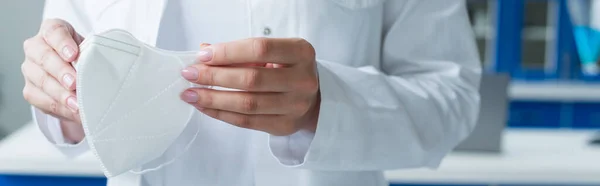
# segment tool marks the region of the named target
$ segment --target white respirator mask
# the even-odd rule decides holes
[[[78,80],[76,90],[80,115],[86,138],[87,143],[100,162],[105,176],[110,178],[130,171],[139,174],[149,171],[156,170],[172,162],[188,149],[198,133],[187,143],[184,151],[156,167],[140,170],[143,165],[161,156],[173,143],[180,135],[186,127],[196,109],[192,106],[180,100],[180,95],[185,89],[196,86],[181,76],[181,70],[195,62],[197,52],[174,52],[158,49],[145,44],[138,40],[134,36],[123,30],[109,30],[87,38],[80,46],[80,55],[75,65]]]

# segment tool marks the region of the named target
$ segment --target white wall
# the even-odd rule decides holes
[[[44,0],[2,0],[0,3],[0,137],[9,133],[17,129],[31,119],[28,104],[22,99],[23,78],[21,73],[20,66],[24,57],[22,47],[22,42],[27,38],[37,32],[41,19],[43,4]]]

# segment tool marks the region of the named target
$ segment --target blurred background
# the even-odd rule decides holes
[[[482,110],[477,130],[448,157],[438,171],[404,171],[390,172],[386,175],[397,185],[572,185],[600,186],[600,148],[590,145],[595,135],[600,129],[600,74],[583,72],[572,20],[569,13],[568,3],[575,0],[468,0],[468,10],[485,73],[482,89]],[[60,169],[61,179],[51,177],[57,170],[51,168],[46,172],[37,170],[30,162],[44,165],[44,161],[52,161],[52,166],[75,167],[89,166],[86,162],[77,164],[66,161],[53,154],[47,159],[42,158],[36,159],[35,152],[21,149],[19,144],[33,132],[20,128],[31,121],[30,108],[22,98],[23,79],[19,68],[23,60],[22,42],[37,31],[41,19],[43,0],[13,1],[0,1],[0,72],[0,138],[10,135],[9,139],[0,142],[0,185],[36,185],[50,181],[72,186],[73,180],[63,176],[82,175],[79,171],[71,172]],[[105,181],[96,178],[100,175],[94,168],[72,169],[85,172],[84,177],[91,177],[90,182],[78,180],[87,185],[102,185]],[[26,182],[33,179],[39,182]],[[2,176],[16,174],[20,176]]]
[[[587,108],[596,106],[596,102],[564,103],[561,97],[572,100],[575,95],[554,95],[555,99],[538,100],[520,99],[527,97],[536,97],[535,92],[527,91],[522,94],[521,83],[526,83],[534,88],[553,82],[557,82],[566,87],[571,87],[567,83],[579,84],[583,82],[596,82],[597,76],[582,76],[571,29],[571,24],[564,11],[555,0],[523,0],[523,6],[517,6],[522,0],[508,0],[505,10],[497,6],[494,0],[469,0],[469,14],[476,36],[481,58],[488,73],[509,73],[517,89],[512,95],[511,110],[507,125],[512,126],[547,125],[543,127],[595,127],[600,128],[600,95],[597,95],[599,102],[597,112]],[[22,42],[37,32],[41,19],[43,0],[31,0],[27,1],[0,1],[0,23],[2,27],[0,54],[0,137],[9,134],[31,119],[28,107],[21,94],[23,80],[20,70],[20,65],[23,59]],[[570,110],[572,116],[579,115],[584,118],[559,118],[571,116],[558,114],[566,110]],[[556,89],[534,89],[539,90],[541,95]],[[556,112],[546,113],[548,109]],[[555,86],[560,93],[560,86]],[[563,109],[571,105],[571,109]],[[538,110],[538,106],[545,108]],[[578,123],[571,120],[578,119]],[[541,122],[536,120],[546,120]]]
[[[31,119],[29,107],[22,97],[23,79],[21,73],[20,66],[24,58],[22,44],[25,39],[36,34],[40,24],[44,0],[28,0],[26,1],[0,1],[0,31],[0,59],[0,138],[14,131]]]

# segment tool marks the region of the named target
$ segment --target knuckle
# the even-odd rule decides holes
[[[304,39],[300,38],[296,38],[295,44],[296,42],[300,48],[302,52],[306,56],[314,59],[316,55],[316,52],[312,44],[308,41]]]
[[[260,86],[260,75],[259,70],[255,68],[251,68],[243,77],[242,75],[242,84],[243,88],[250,90],[254,89]]]
[[[215,77],[215,73],[212,72],[211,68],[207,66],[202,65],[197,68],[198,70],[198,74],[200,74],[200,78],[196,80],[197,82],[197,83],[201,84],[214,85]]]
[[[49,78],[48,74],[47,73],[43,73],[40,77],[39,81],[38,79],[39,84],[38,82],[38,87],[43,90],[44,90],[44,88]]]
[[[25,75],[26,73],[26,61],[24,61],[21,65],[20,67],[21,69],[22,74]]]
[[[52,114],[57,114],[58,112],[58,103],[55,101],[51,101],[49,104],[49,109],[48,107],[47,111]]]
[[[257,59],[264,59],[268,54],[270,49],[269,46],[269,40],[265,38],[256,38],[254,39],[253,40],[253,50],[254,54]]]
[[[214,99],[212,95],[207,92],[209,91],[205,90],[202,89],[197,91],[198,97],[202,99],[200,99],[199,98],[198,103],[200,106],[207,107],[213,107],[213,103]]]
[[[23,96],[24,100],[28,101],[26,102],[31,102],[31,90],[28,85],[25,85],[22,91]]]
[[[32,41],[32,38],[29,38],[23,41],[23,50],[26,52],[30,46]]]
[[[62,20],[58,19],[50,19],[46,21],[42,31],[43,32],[43,36],[46,38],[50,36],[55,33],[55,31],[61,30],[65,30],[66,32],[66,26]]]
[[[251,96],[247,96],[242,99],[242,104],[241,102],[242,109],[244,112],[251,113],[255,112],[258,108],[258,105],[257,100],[255,97]]]
[[[242,116],[237,117],[236,122],[237,126],[242,127],[240,128],[244,128],[251,129],[252,128],[252,124],[251,119],[249,116],[244,115]]]
[[[54,53],[54,52],[55,51],[50,48],[45,48],[41,55],[39,59],[38,64],[43,67],[49,64],[46,64],[47,62]]]

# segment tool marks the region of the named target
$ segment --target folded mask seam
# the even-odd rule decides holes
[[[136,137],[118,138],[113,138],[97,140],[93,141],[96,143],[101,143],[119,141],[129,141],[148,140],[153,139],[155,138],[165,136],[171,133],[177,132],[177,130],[170,130],[168,131],[160,134],[149,136],[140,136]]]
[[[119,140],[129,140],[127,141],[133,140],[152,139],[154,138],[163,136],[176,131],[177,130],[169,130],[163,133],[149,136],[140,136],[121,138],[111,138],[98,140],[94,140],[94,142],[109,142]],[[175,111],[176,110],[171,109],[165,112],[166,108],[164,108],[160,110],[161,115],[162,114],[169,114]]]
[[[116,42],[127,45],[133,47],[138,48],[139,50],[140,46],[126,42],[111,38],[100,35],[96,35],[96,37],[102,38],[108,40]]]
[[[94,137],[89,135],[90,133],[90,129],[87,124],[88,122],[85,112],[80,112],[82,123],[83,128],[85,133],[86,133],[86,140],[96,159],[101,160],[100,156],[98,155],[97,150],[93,142],[92,144],[92,141],[94,141]],[[107,177],[112,177],[112,174],[108,170],[102,161],[100,163],[100,167]],[[86,110],[84,104],[80,101],[86,97],[82,95],[78,95],[78,104],[80,105],[80,109],[81,111]],[[77,89],[81,91],[81,85],[84,84],[84,79],[79,79],[79,83],[77,85]],[[78,75],[79,77],[79,73],[84,73],[88,69],[83,66],[78,69]],[[86,45],[83,47],[85,47],[90,45]]]
[[[131,173],[138,174],[145,174],[145,173],[158,170],[165,166],[169,165],[174,162],[178,159],[190,149],[192,145],[196,140],[201,128],[200,127],[198,125],[195,133],[191,140],[188,142],[184,148],[182,153],[180,153],[173,158],[168,161],[163,163],[160,165],[156,167],[140,171],[138,171],[130,170]]]
[[[104,126],[104,128],[97,131],[95,134],[97,136],[101,135],[101,134],[114,124],[119,123],[123,120],[124,120],[130,117],[131,115],[132,114],[138,111],[146,106],[151,103],[173,87],[175,85],[181,81],[185,79],[182,78],[179,78],[174,81],[167,87],[160,91],[159,93],[147,100],[140,106],[128,112],[120,118],[116,120],[116,121]]]
[[[131,173],[136,174],[140,174],[138,175],[144,174],[153,171],[161,170],[160,169],[173,163],[177,160],[190,149],[193,143],[195,142],[200,131],[200,127],[198,125],[195,133],[191,140],[187,143],[183,150],[183,152],[176,155],[176,156],[169,160],[153,168],[151,168],[139,171],[130,170]],[[183,66],[185,66],[185,64],[180,58],[179,63]]]
[[[130,54],[135,55],[137,57],[139,57],[139,55],[135,53],[125,50],[115,47],[114,47],[100,43],[96,42],[91,42],[94,44],[106,47],[112,49],[116,50]]]
[[[93,129],[94,133],[96,133],[100,130],[103,130],[99,128],[106,118],[106,117],[113,107],[116,102],[121,96],[123,88],[127,84],[129,83],[132,76],[132,72],[136,70],[138,70],[137,69],[139,65],[139,59],[136,60],[135,60],[133,65],[130,68],[128,72],[124,82],[120,85],[119,90],[117,94],[113,100],[112,99],[111,103],[108,108],[103,114],[99,122],[98,121],[99,125],[98,125]]]

